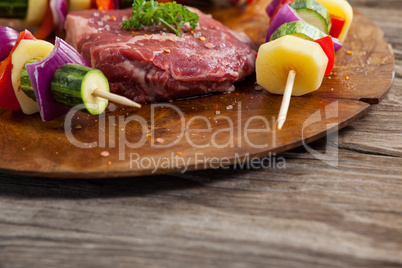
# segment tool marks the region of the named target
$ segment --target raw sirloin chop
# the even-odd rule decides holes
[[[172,33],[162,31],[156,27],[133,32],[122,29],[120,23],[131,16],[132,9],[123,10],[101,11],[89,10],[69,13],[66,23],[67,36],[66,40],[76,48],[93,67],[102,70],[109,80],[112,92],[125,96],[137,102],[148,103],[163,100],[200,95],[215,92],[229,92],[234,90],[233,83],[242,79],[254,72],[255,54],[252,43],[244,33],[239,33],[231,30],[209,16],[191,7],[192,12],[196,12],[200,15],[199,26],[193,31],[186,30],[181,38]]]

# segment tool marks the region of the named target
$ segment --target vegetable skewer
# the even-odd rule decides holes
[[[330,26],[325,31],[327,34],[331,27],[331,22],[327,11],[324,12],[324,7],[312,0],[273,0],[266,10],[268,15],[273,19],[267,34],[266,43],[260,47],[256,62],[257,82],[270,92],[274,94],[282,94],[283,97],[278,117],[278,129],[282,129],[287,117],[291,96],[299,96],[318,89],[321,85],[322,81],[324,75],[330,75],[334,65],[335,51],[339,50],[342,46],[338,39],[325,34],[316,27],[324,25]],[[306,19],[310,19],[308,13],[314,14],[314,19],[308,21],[314,25],[310,25],[299,16],[300,10],[307,14]],[[345,0],[339,0],[343,3],[341,5],[346,11],[350,6]],[[325,17],[326,23],[315,23],[318,21],[324,21],[321,19]],[[332,0],[324,0],[325,4],[332,3]],[[347,26],[341,32],[347,32],[348,28]],[[315,13],[319,8],[321,15]],[[287,74],[286,85],[283,84],[285,80]],[[323,17],[318,20],[317,17]],[[316,53],[320,51],[321,55]]]
[[[103,73],[99,70],[82,65],[76,64],[66,64],[57,69],[52,79],[50,87],[51,93],[54,99],[65,107],[72,108],[83,103],[88,113],[96,115],[101,113],[106,109],[109,99],[116,103],[130,106],[140,108],[140,105],[128,99],[112,93],[110,93],[109,84],[107,79]]]
[[[68,109],[83,103],[88,113],[95,114],[101,114],[106,108],[109,100],[122,105],[140,108],[139,104],[118,95],[110,93],[108,80],[101,71],[91,68],[82,56],[73,48],[63,40],[56,37],[55,47],[49,42],[35,39],[29,31],[26,30],[19,35],[18,41],[12,35],[8,40],[14,44],[3,49],[4,55],[8,57],[0,63],[0,85],[3,85],[2,90],[1,107],[13,110],[21,110],[26,114],[32,114],[39,111],[43,121],[48,121],[56,118],[68,112]],[[13,96],[15,100],[13,105],[8,104],[14,101],[8,95]],[[7,27],[2,27],[1,30],[7,30]]]
[[[43,121],[49,121],[67,112],[68,108],[72,108],[80,104],[84,104],[88,113],[97,115],[104,111],[109,101],[126,106],[141,108],[141,105],[120,95],[114,94],[109,92],[108,81],[101,71],[83,65],[75,64],[66,64],[57,69],[50,81],[44,80],[37,81],[37,77],[35,77],[35,71],[42,72],[37,67],[43,59],[39,58],[27,61],[21,73],[21,88],[24,93],[34,101],[40,103],[40,109]],[[29,74],[34,78],[32,84]],[[50,82],[50,89],[48,84]],[[47,99],[43,98],[50,97]]]

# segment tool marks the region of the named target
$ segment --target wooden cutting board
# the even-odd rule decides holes
[[[219,167],[270,156],[274,153],[286,151],[318,139],[342,128],[366,114],[372,104],[379,103],[387,93],[394,76],[394,59],[392,49],[383,39],[383,33],[375,24],[355,10],[355,17],[343,49],[337,53],[335,67],[332,75],[325,78],[319,90],[305,96],[292,98],[287,121],[281,131],[276,130],[275,125],[282,97],[270,94],[256,85],[254,76],[249,77],[246,81],[236,84],[236,92],[229,94],[218,94],[145,106],[141,109],[133,109],[110,105],[106,113],[100,116],[91,116],[80,112],[72,113],[71,118],[65,117],[49,122],[42,122],[39,115],[26,116],[20,112],[11,112],[0,108],[0,171],[33,176],[75,178],[99,178],[148,175]],[[257,47],[263,42],[270,22],[263,11],[269,1],[264,0],[244,9],[218,10],[211,13],[232,28],[247,32]]]

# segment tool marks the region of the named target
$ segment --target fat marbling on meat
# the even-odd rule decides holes
[[[128,31],[121,28],[120,24],[131,15],[132,9],[103,11],[91,10],[73,12],[68,15],[65,26],[67,33],[66,40],[76,48],[93,67],[102,70],[109,81],[112,92],[125,96],[137,102],[146,103],[158,101],[206,94],[214,92],[229,92],[234,90],[233,83],[242,79],[254,72],[255,51],[251,42],[245,34],[233,31],[211,17],[191,7],[191,11],[199,13],[200,18],[198,27],[192,31],[188,28],[180,38],[172,33],[164,31],[161,27],[154,27],[143,30],[133,31]]]

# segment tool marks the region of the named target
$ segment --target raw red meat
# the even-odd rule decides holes
[[[234,32],[209,16],[193,8],[200,16],[199,27],[193,31],[185,31],[181,38],[172,33],[166,32],[160,28],[156,27],[134,32],[121,29],[120,24],[131,15],[132,9],[103,11],[89,10],[69,13],[66,22],[67,35],[66,40],[76,48],[94,68],[102,70],[110,82],[111,91],[141,103],[207,94],[213,92],[229,92],[234,90],[233,83],[242,79],[254,72],[255,51],[249,38],[243,33]]]

